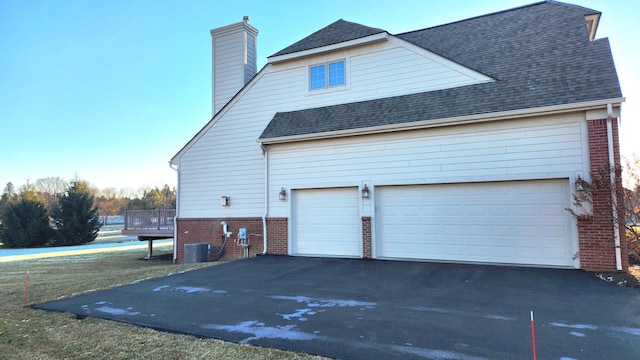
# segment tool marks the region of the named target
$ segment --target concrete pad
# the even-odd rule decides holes
[[[263,256],[37,305],[36,308],[102,318],[173,332],[346,359],[532,359],[530,311],[534,311],[538,359],[637,359],[640,353],[640,291],[608,284],[583,271],[435,263],[268,256]]]

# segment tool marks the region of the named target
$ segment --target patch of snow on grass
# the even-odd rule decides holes
[[[607,282],[615,282],[616,280],[616,278],[615,277],[602,274],[598,274],[595,274],[596,277]],[[627,283],[628,282],[624,279],[623,279],[615,283],[618,286],[625,286]]]

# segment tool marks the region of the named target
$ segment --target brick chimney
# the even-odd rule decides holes
[[[257,73],[256,39],[259,31],[249,24],[249,16],[244,16],[243,21],[211,30],[212,42],[212,111],[214,115]]]

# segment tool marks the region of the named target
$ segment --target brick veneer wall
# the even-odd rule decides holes
[[[611,218],[612,210],[611,194],[607,189],[594,190],[593,197],[593,215],[578,217],[578,228],[580,252],[581,269],[592,271],[616,271],[614,228]],[[588,133],[590,160],[590,170],[591,174],[597,174],[609,166],[609,157],[606,119],[588,121]],[[613,146],[615,167],[620,168],[620,161],[618,127],[617,121],[613,119],[612,124]],[[623,228],[621,226],[620,233],[622,263],[624,271],[628,269],[627,243]],[[623,201],[621,196],[622,184],[619,171],[616,177],[616,185],[619,202]]]
[[[239,228],[247,228],[249,233],[250,246],[249,247],[249,257],[255,256],[263,251],[263,227],[261,217],[255,218],[199,218],[177,219],[177,254],[176,263],[184,263],[184,245],[195,243],[207,243],[211,244],[211,252],[216,253],[221,247],[223,242],[221,221],[225,221],[228,226],[228,230],[233,233],[232,237],[228,238],[225,247],[222,259],[233,260],[243,258],[243,248],[236,245],[235,238],[236,240]]]
[[[362,219],[362,230],[363,252],[362,257],[366,259],[372,259],[372,245],[371,222],[371,217],[365,215]]]
[[[277,255],[288,255],[288,218],[267,218],[267,231],[268,235],[267,240],[267,253]]]

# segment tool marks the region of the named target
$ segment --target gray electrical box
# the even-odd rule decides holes
[[[209,243],[194,243],[192,244],[184,244],[184,252],[185,258],[184,263],[196,263],[207,262],[209,255]]]
[[[238,235],[238,239],[245,240],[248,238],[248,232],[247,228],[239,228]]]

